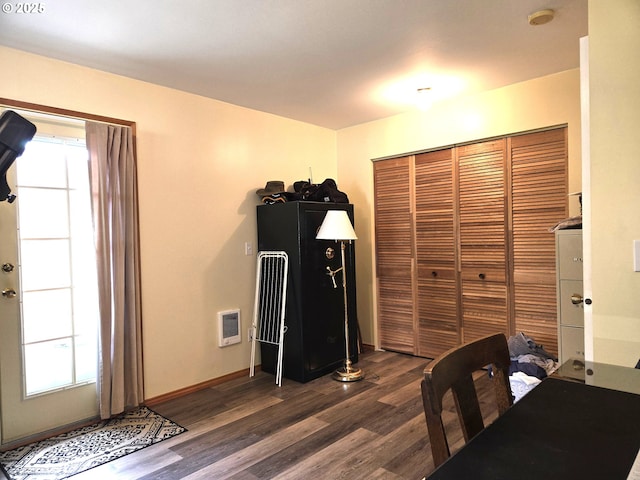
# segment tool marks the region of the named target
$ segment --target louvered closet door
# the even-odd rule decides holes
[[[416,155],[415,160],[415,208],[417,276],[418,332],[418,355],[426,357],[434,357],[459,344],[459,318],[457,306],[456,255],[454,221],[453,154],[451,149]]]
[[[412,273],[413,259],[412,197],[411,176],[413,157],[378,161],[374,162],[375,228],[378,301],[378,327],[381,348],[408,353],[415,353],[414,326],[414,302]]]
[[[491,333],[502,332],[508,335],[509,331],[507,295],[506,228],[507,224],[505,174],[506,140],[503,139],[458,147],[459,210],[460,263],[462,288],[462,319],[463,341],[466,342]]]
[[[510,139],[512,200],[514,295],[515,301],[515,327],[517,332],[524,332],[544,346],[547,351],[557,353],[557,325],[555,264],[555,236],[548,229],[568,216],[567,197],[567,164],[566,127],[548,131],[516,136]]]

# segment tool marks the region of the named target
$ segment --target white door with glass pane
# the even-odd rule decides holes
[[[0,302],[0,379],[1,443],[7,443],[76,422],[96,417],[98,413],[96,387],[98,302],[88,180],[88,158],[84,140],[41,136],[41,127],[38,123],[38,134],[27,146],[24,154],[16,160],[8,175],[9,185],[17,198],[14,203],[0,202],[0,288],[3,292]]]

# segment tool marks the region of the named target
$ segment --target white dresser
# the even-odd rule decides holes
[[[584,362],[584,317],[582,241],[582,230],[578,229],[556,230],[556,262],[558,325],[558,336],[559,360],[561,364],[570,359],[577,359]]]

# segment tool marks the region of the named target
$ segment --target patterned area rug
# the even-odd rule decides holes
[[[120,416],[34,443],[5,452],[0,452],[0,464],[3,470],[11,480],[60,480],[103,464],[184,432],[186,429],[145,407],[139,407]]]

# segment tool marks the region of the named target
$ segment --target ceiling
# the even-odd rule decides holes
[[[333,129],[337,129],[398,114],[413,109],[417,88],[430,87],[434,102],[491,89],[579,67],[579,38],[587,34],[587,0],[183,0],[58,0],[39,3],[44,7],[43,13],[0,13],[0,44],[14,48],[177,89]],[[556,19],[545,25],[529,26],[527,16],[540,9],[554,9]],[[15,8],[19,3],[4,3],[2,8]]]

